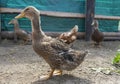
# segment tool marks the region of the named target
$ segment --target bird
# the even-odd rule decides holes
[[[99,30],[99,25],[98,20],[93,20],[92,25],[91,23],[92,27],[92,30],[91,39],[95,42],[94,45],[99,47],[101,42],[103,41],[104,37],[103,33],[100,31]]]
[[[75,50],[69,47],[68,44],[65,43],[61,40],[57,38],[54,38],[45,34],[42,29],[41,24],[40,16],[40,12],[36,7],[32,6],[28,6],[22,10],[20,14],[15,17],[17,19],[25,17],[29,19],[31,21],[32,29],[32,46],[34,51],[48,63],[51,69],[50,73],[42,78],[41,79],[41,80],[45,80],[50,79],[53,75],[54,77],[54,72],[57,70],[58,75],[62,75],[63,70],[67,70],[70,71],[74,69],[82,63],[85,58],[86,54],[87,56],[88,50],[81,51],[79,50]]]
[[[63,40],[65,43],[70,44],[74,42],[77,38],[78,26],[79,25],[75,25],[70,31],[66,32],[63,33],[58,36],[58,38]]]
[[[14,26],[14,40],[16,43],[17,39],[17,38],[21,39],[25,42],[22,44],[25,44],[30,41],[31,41],[32,37],[31,39],[31,33],[20,28],[19,25],[18,20],[17,19],[13,19],[7,24],[13,24]]]

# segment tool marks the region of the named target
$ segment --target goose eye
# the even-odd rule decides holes
[[[24,11],[28,11],[30,9],[28,8]]]

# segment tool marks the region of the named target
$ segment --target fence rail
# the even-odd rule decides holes
[[[56,17],[62,17],[75,18],[85,18],[85,14],[75,13],[62,12],[48,11],[41,11],[40,9],[41,15],[51,16]],[[23,10],[22,9],[10,8],[0,8],[0,13],[19,13]],[[97,19],[101,19],[114,20],[120,20],[120,16],[113,16],[99,15],[95,15],[96,20]]]

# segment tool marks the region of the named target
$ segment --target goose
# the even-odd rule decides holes
[[[55,71],[57,70],[58,75],[62,75],[63,70],[67,70],[70,71],[74,69],[82,63],[84,59],[88,52],[87,50],[83,51],[75,50],[69,47],[68,44],[65,43],[61,40],[57,38],[53,38],[49,36],[48,36],[42,31],[40,19],[40,11],[36,8],[33,6],[29,6],[24,9],[23,10],[20,14],[15,17],[16,19],[25,17],[29,19],[31,21],[32,29],[32,42],[33,50],[48,63],[51,69],[50,73],[42,78],[44,80],[46,80],[52,77],[53,76]]]
[[[79,25],[75,25],[70,31],[66,32],[63,33],[58,36],[58,38],[62,39],[65,43],[70,44],[74,42],[77,38],[78,26]]]
[[[91,38],[95,43],[93,44],[96,46],[100,46],[100,42],[102,42],[104,38],[104,37],[103,33],[99,31],[99,27],[98,24],[99,26],[98,20],[93,20],[92,25],[93,27],[92,31],[93,29],[92,33]]]
[[[22,44],[25,44],[30,41],[31,41],[31,33],[28,32],[22,29],[20,29],[19,24],[17,19],[13,19],[7,24],[13,24],[14,26],[14,40],[16,43],[17,39],[17,38],[21,39],[25,42]]]

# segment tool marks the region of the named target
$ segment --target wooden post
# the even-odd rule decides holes
[[[1,41],[1,13],[0,15],[0,43]]]
[[[86,12],[85,25],[85,32],[86,34],[85,39],[86,41],[90,41],[91,39],[92,30],[92,26],[91,25],[94,18],[94,14],[95,4],[95,0],[86,0]]]

